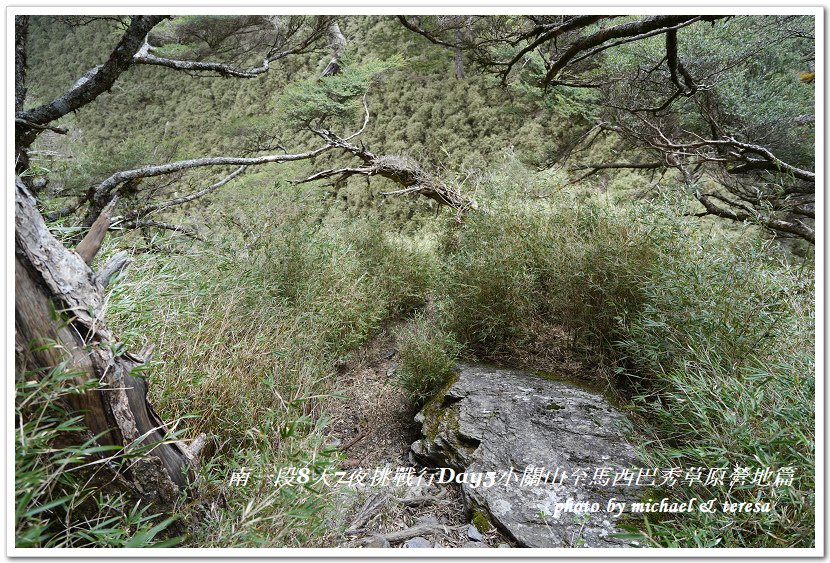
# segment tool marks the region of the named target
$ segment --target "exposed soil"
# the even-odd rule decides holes
[[[394,328],[385,331],[360,351],[348,362],[340,368],[339,389],[348,399],[332,399],[325,409],[332,417],[331,435],[346,453],[345,468],[372,468],[389,464],[393,466],[406,466],[410,464],[408,454],[410,444],[418,438],[420,427],[413,419],[418,409],[408,401],[403,392],[395,385],[394,370],[397,365],[398,355],[394,339]]]
[[[391,326],[340,367],[338,391],[347,399],[330,399],[323,409],[333,418],[330,428],[330,441],[339,446],[346,456],[341,468],[349,471],[358,468],[371,470],[388,465],[394,468],[412,466],[409,456],[410,444],[419,438],[420,425],[413,421],[418,411],[396,384],[395,371],[399,358],[394,335],[398,326]],[[366,547],[369,540],[428,522],[436,523],[434,532],[419,534],[436,547],[461,547],[471,540],[467,537],[468,517],[465,513],[460,488],[454,485],[434,485],[429,488],[378,488],[360,487],[338,491],[337,521],[328,540],[332,545],[342,547]],[[371,515],[355,534],[334,531],[350,528],[372,502],[377,499],[379,507],[368,511]],[[491,548],[506,542],[497,530],[484,531],[484,542]],[[435,498],[434,501],[412,505],[412,498]],[[406,540],[392,542],[391,547],[403,547]]]

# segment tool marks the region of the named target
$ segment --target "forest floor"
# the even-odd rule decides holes
[[[420,425],[413,420],[419,409],[410,402],[395,381],[395,371],[399,356],[395,340],[396,326],[390,326],[347,361],[339,366],[338,394],[347,398],[331,398],[324,408],[332,419],[329,438],[346,456],[339,469],[350,472],[361,469],[373,472],[378,468],[390,467],[393,472],[399,467],[413,467],[409,455],[410,445],[419,437]],[[412,537],[424,537],[435,547],[461,547],[470,540],[466,534],[467,524],[459,487],[447,485],[425,487],[387,486],[373,487],[366,485],[357,487],[341,486],[336,493],[338,504],[332,533],[326,538],[329,545],[341,547],[387,547],[405,547]],[[493,531],[484,537],[499,540]],[[407,530],[421,531],[410,538]],[[339,532],[346,527],[346,533]]]
[[[410,402],[395,380],[399,356],[395,337],[402,325],[397,324],[388,327],[347,361],[338,366],[337,398],[331,398],[323,407],[331,418],[329,441],[338,446],[345,456],[340,471],[367,470],[371,473],[386,466],[396,468],[414,466],[409,454],[411,444],[420,436],[420,425],[413,420],[419,409]],[[513,547],[497,529],[482,532],[483,540],[473,543],[468,535],[470,516],[465,509],[460,489],[457,485],[433,485],[429,487],[339,487],[336,493],[338,508],[332,518],[331,532],[326,539],[329,545],[341,547],[386,547],[386,538],[390,538],[391,547],[407,547],[409,531],[423,530],[418,536],[425,537],[433,547]],[[600,381],[599,371],[588,367],[568,353],[568,334],[559,327],[548,327],[535,333],[541,336],[524,346],[513,349],[509,356],[498,357],[498,363],[552,375],[562,379],[597,387]]]
[[[346,399],[334,398],[323,408],[332,418],[331,435],[348,457],[342,464],[343,469],[368,468],[390,464],[394,467],[409,465],[409,446],[419,437],[420,425],[413,421],[418,410],[407,398],[394,379],[397,365],[398,351],[395,345],[395,327],[390,327],[357,352],[350,360],[338,366],[339,378],[336,388]]]
[[[347,398],[332,398],[324,408],[332,418],[330,440],[337,444],[346,457],[340,466],[341,471],[368,470],[370,474],[379,468],[390,467],[393,472],[400,467],[410,467],[414,465],[409,455],[410,445],[419,438],[420,425],[413,420],[419,409],[410,402],[394,379],[399,357],[395,337],[400,325],[389,327],[346,362],[339,366],[338,394]],[[331,533],[326,540],[330,545],[341,547],[409,547],[413,537],[423,537],[434,547],[452,548],[473,545],[468,534],[469,518],[465,511],[460,489],[457,485],[434,485],[428,486],[341,486],[337,492],[337,506]],[[495,547],[501,544],[509,545],[497,530],[483,531],[479,547]]]

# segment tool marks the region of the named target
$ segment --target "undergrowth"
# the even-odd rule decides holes
[[[786,254],[776,243],[760,239],[751,228],[727,234],[686,214],[686,202],[676,194],[659,197],[650,203],[622,206],[561,193],[557,200],[539,204],[501,195],[490,205],[488,213],[469,217],[464,226],[447,238],[448,321],[469,351],[490,359],[535,337],[534,328],[545,322],[567,328],[574,347],[603,368],[612,387],[627,389],[630,410],[642,424],[642,458],[654,467],[713,468],[796,469],[794,485],[781,487],[741,485],[719,487],[679,486],[669,492],[679,498],[717,498],[719,503],[771,501],[774,510],[767,514],[687,514],[650,521],[640,540],[655,546],[810,547],[814,541],[815,512],[814,375],[814,282],[812,262]]]
[[[27,373],[16,382],[15,419],[15,505],[14,522],[15,546],[19,548],[148,547],[168,547],[178,545],[183,540],[170,528],[177,517],[165,517],[107,485],[108,478],[102,476],[101,455],[109,454],[110,465],[119,462],[118,448],[99,445],[94,436],[89,436],[83,422],[83,416],[68,411],[63,400],[69,395],[90,391],[98,382],[77,383],[78,375],[65,365],[60,365],[45,374]]]
[[[685,514],[644,521],[634,535],[646,544],[658,546],[801,547],[812,545],[814,526],[814,284],[812,263],[788,254],[750,228],[727,232],[688,216],[682,195],[664,195],[648,203],[621,205],[563,190],[543,199],[528,197],[516,185],[553,182],[507,162],[480,180],[482,212],[468,214],[461,224],[447,217],[424,219],[413,232],[382,221],[327,213],[312,192],[302,190],[252,191],[234,215],[223,205],[205,210],[216,236],[196,244],[171,235],[149,240],[134,236],[119,237],[106,251],[133,246],[136,264],[110,290],[107,318],[131,349],[154,343],[157,351],[149,373],[153,402],[168,420],[182,419],[192,437],[205,431],[213,440],[201,470],[186,546],[315,546],[326,533],[325,508],[333,503],[329,490],[318,485],[274,486],[279,466],[304,466],[316,476],[336,464],[340,455],[325,442],[328,421],[321,405],[326,397],[342,397],[336,368],[392,321],[404,321],[396,336],[401,358],[395,380],[416,404],[424,402],[447,381],[458,358],[495,360],[536,338],[540,326],[563,326],[573,350],[606,374],[609,385],[624,389],[629,408],[640,424],[643,462],[660,467],[796,467],[793,486],[777,488],[679,486],[669,492],[676,497],[717,497],[719,502],[772,501],[770,514]],[[230,475],[250,469],[252,478],[244,489],[229,485]],[[130,525],[139,530],[143,516],[136,514]]]
[[[388,320],[410,314],[423,305],[436,261],[426,246],[399,241],[371,221],[356,221],[342,227],[325,226],[301,190],[253,198],[246,207],[245,225],[223,214],[217,220],[226,235],[204,245],[197,245],[172,258],[169,253],[181,251],[183,242],[168,238],[161,252],[140,255],[133,270],[112,290],[108,318],[134,348],[154,343],[159,351],[150,370],[152,401],[170,419],[182,417],[193,437],[201,431],[213,437],[212,460],[200,471],[204,498],[222,495],[228,507],[207,509],[189,540],[189,545],[214,546],[286,547],[312,545],[327,529],[321,515],[330,499],[325,487],[275,487],[273,481],[282,466],[309,467],[317,477],[335,464],[339,455],[324,441],[328,422],[319,405],[329,396],[342,396],[335,366],[349,358],[350,354],[377,334]],[[251,470],[250,482],[242,489],[228,486],[230,475],[244,469]],[[146,242],[136,237],[134,244],[140,249]]]
[[[608,386],[619,389],[640,426],[643,462],[662,467],[796,467],[794,486],[778,489],[685,487],[671,490],[677,497],[716,496],[722,501],[772,501],[770,514],[687,514],[646,520],[634,534],[648,546],[805,547],[813,545],[815,530],[815,284],[811,250],[798,259],[748,226],[726,226],[689,216],[689,200],[670,173],[659,182],[674,193],[659,193],[641,172],[597,173],[576,189],[561,189],[569,181],[564,170],[533,172],[525,165],[547,167],[593,123],[591,93],[565,87],[540,93],[516,83],[507,92],[474,71],[464,80],[454,80],[452,53],[400,28],[393,16],[342,18],[354,64],[394,59],[388,78],[369,92],[372,122],[361,139],[376,152],[413,155],[481,203],[462,220],[413,198],[381,196],[389,187],[381,178],[299,190],[288,182],[340,162],[329,154],[309,163],[251,169],[234,184],[173,212],[173,220],[202,227],[204,242],[148,231],[109,238],[101,260],[121,248],[133,251],[134,265],[110,287],[105,318],[131,351],[154,345],[155,352],[149,371],[151,399],[164,420],[179,421],[190,439],[203,432],[210,436],[194,497],[183,509],[188,529],[183,545],[205,547],[316,547],[327,532],[326,508],[336,501],[320,486],[274,486],[280,466],[305,466],[316,475],[335,465],[340,455],[327,444],[326,398],[343,396],[337,368],[393,321],[400,321],[398,383],[417,404],[442,387],[458,358],[497,361],[541,338],[544,327],[564,328],[571,351],[606,375]],[[312,134],[286,134],[277,111],[291,77],[317,77],[329,58],[317,52],[283,61],[284,69],[250,81],[178,75],[145,65],[140,76],[61,121],[72,137],[41,136],[41,154],[32,156],[38,175],[50,175],[44,209],[56,210],[118,169],[197,156],[251,152],[252,132],[286,137],[290,150],[318,145]],[[63,436],[81,431],[79,418],[61,408],[60,395],[80,391],[63,370],[17,380],[15,441],[17,545],[34,547],[159,545],[172,523],[86,483],[68,466],[84,466],[97,452],[87,437],[71,450],[59,445]],[[68,27],[54,18],[33,18],[27,106],[52,100],[113,47],[108,21]],[[611,137],[584,152],[585,162],[618,161]],[[70,216],[51,226],[60,237],[75,234]],[[230,486],[230,476],[251,470],[246,487]],[[210,174],[175,185],[185,194]],[[328,111],[340,112],[338,100],[316,99]]]

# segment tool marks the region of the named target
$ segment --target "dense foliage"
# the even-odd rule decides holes
[[[316,546],[333,540],[325,518],[335,502],[325,488],[275,488],[263,479],[240,491],[227,487],[229,471],[293,463],[320,472],[340,461],[328,440],[326,402],[342,400],[337,367],[393,324],[401,359],[396,381],[415,403],[422,403],[446,382],[458,358],[504,363],[529,350],[552,345],[546,336],[560,329],[568,338],[556,341],[604,376],[601,384],[623,402],[639,423],[643,457],[656,466],[797,466],[795,485],[774,496],[775,510],[768,515],[693,514],[634,523],[634,535],[649,546],[808,547],[815,544],[814,371],[815,287],[812,247],[783,244],[752,221],[733,223],[693,216],[701,210],[691,190],[711,180],[698,178],[692,186],[674,171],[655,178],[650,170],[600,171],[579,184],[571,159],[642,161],[645,149],[611,133],[580,149],[587,132],[611,110],[600,103],[634,94],[650,104],[665,92],[536,87],[545,62],[533,54],[505,88],[494,75],[470,64],[464,81],[453,77],[453,53],[404,28],[392,17],[339,17],[348,45],[342,74],[319,80],[329,53],[314,52],[287,58],[257,79],[198,78],[153,67],[134,67],[109,94],[61,120],[70,136],[42,135],[35,148],[32,174],[49,176],[44,210],[56,209],[119,169],[197,156],[307,150],[319,141],[305,126],[356,130],[361,124],[364,92],[371,119],[360,141],[379,153],[413,156],[480,204],[461,219],[425,199],[380,195],[395,188],[387,178],[353,179],[344,185],[292,184],[292,180],[348,162],[342,155],[325,154],[307,162],[252,168],[231,184],[195,202],[174,208],[165,218],[198,226],[200,241],[154,229],[115,231],[100,259],[127,248],[136,262],[110,289],[107,316],[130,350],[153,344],[157,352],[148,374],[154,404],[166,420],[181,420],[188,436],[212,435],[212,454],[200,470],[198,499],[183,506],[187,529],[175,529],[186,545],[203,547]],[[799,79],[805,53],[803,40],[772,48],[760,36],[769,19],[737,18],[682,30],[680,51],[693,73],[716,73],[719,101],[732,131],[768,143],[782,159],[810,168],[814,162],[812,128],[791,125],[813,109],[813,88]],[[172,522],[153,520],[147,510],[121,511],[118,497],[94,496],[58,470],[67,462],[48,447],[60,431],[78,430],[55,411],[54,396],[71,391],[58,371],[40,383],[18,382],[18,411],[40,413],[16,430],[18,546],[153,545]],[[108,20],[72,27],[55,18],[39,17],[31,21],[29,106],[55,97],[110,49],[118,33]],[[630,74],[663,57],[661,38],[611,48],[585,72]],[[217,172],[200,171],[175,178],[149,179],[121,205],[141,205],[146,194],[183,195],[214,181]],[[189,17],[161,27],[165,56],[199,53],[204,46],[184,45],[201,26],[217,32],[224,22]],[[674,130],[703,133],[708,126],[691,97],[663,116]],[[77,503],[95,514],[79,529],[57,530]],[[755,500],[756,490],[738,488],[727,491],[683,490],[691,496],[722,494],[736,502]],[[75,232],[71,217],[51,223],[56,235],[69,238]]]

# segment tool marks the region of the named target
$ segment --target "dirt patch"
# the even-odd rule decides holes
[[[420,424],[413,422],[418,410],[395,383],[395,372],[399,359],[394,335],[400,326],[391,326],[338,368],[338,391],[347,398],[330,398],[322,408],[333,419],[329,429],[329,442],[338,445],[346,457],[340,468],[345,470],[362,469],[373,470],[378,467],[410,467],[410,445],[420,437]],[[339,487],[332,492],[337,498],[332,504],[331,527],[325,543],[333,547],[378,547],[372,543],[388,537],[387,547],[399,548],[406,546],[408,531],[428,529],[416,535],[427,539],[433,547],[461,547],[470,542],[467,532],[469,524],[459,486],[453,485],[433,485],[416,487]],[[493,530],[483,534],[482,544],[492,547],[506,542],[498,531]]]
[[[329,432],[333,442],[340,445],[347,457],[343,468],[372,468],[389,464],[396,466],[409,466],[409,445],[417,439],[420,428],[414,419],[418,409],[410,403],[395,381],[394,371],[399,357],[394,338],[394,327],[390,327],[361,350],[347,363],[339,367],[339,383],[337,387],[347,398],[330,400],[323,408],[333,419]]]

